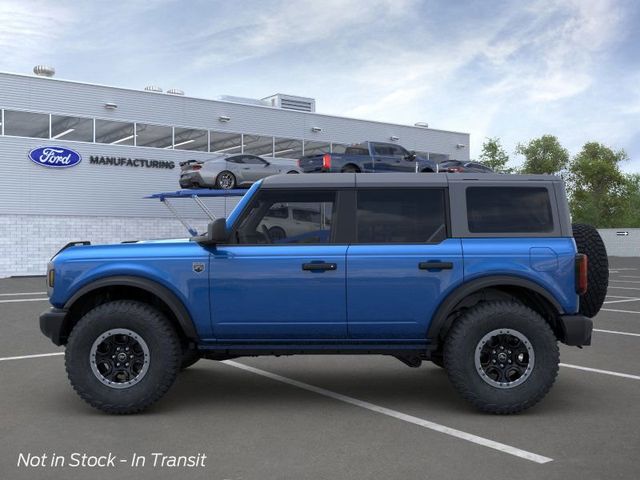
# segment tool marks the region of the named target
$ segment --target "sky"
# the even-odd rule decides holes
[[[640,27],[640,2],[633,0],[530,0],[525,2],[481,0],[327,0],[199,1],[137,0],[100,2],[78,1],[0,0],[0,71],[30,74],[35,64],[54,65],[57,78],[138,89],[148,85],[183,89],[188,96],[211,98],[227,95],[262,98],[278,92],[316,98],[317,112],[410,125],[421,120],[433,128],[471,133],[470,157],[478,157],[485,137],[499,137],[516,166],[523,160],[513,153],[517,144],[545,134],[554,134],[573,155],[589,140],[627,151],[630,160],[621,167],[628,172],[640,172]]]

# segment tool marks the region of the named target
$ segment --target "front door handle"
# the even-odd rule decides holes
[[[337,263],[327,263],[321,262],[315,263],[311,263],[306,263],[302,264],[302,270],[307,271],[316,271],[337,270]]]
[[[422,270],[434,270],[453,269],[453,262],[448,262],[431,261],[427,262],[420,262],[417,267]]]

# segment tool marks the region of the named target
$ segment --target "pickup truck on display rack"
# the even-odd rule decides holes
[[[259,180],[245,193],[228,217],[212,220],[204,234],[185,239],[102,245],[72,243],[52,258],[46,279],[52,308],[40,316],[40,330],[57,345],[66,345],[66,370],[74,390],[91,405],[108,413],[134,413],[144,410],[165,394],[180,371],[202,358],[220,361],[245,356],[309,354],[380,354],[396,358],[412,368],[428,360],[445,369],[454,388],[475,407],[485,412],[505,414],[523,411],[542,399],[555,381],[559,366],[558,342],[579,347],[591,344],[592,320],[603,304],[608,282],[607,252],[595,228],[571,224],[563,182],[559,177],[485,174],[343,174],[279,175]],[[211,191],[210,195],[223,196],[233,192]],[[304,226],[294,225],[304,217]]]
[[[416,155],[414,151],[409,151],[397,144],[377,142],[363,142],[363,143],[346,147],[344,154],[326,153],[302,157],[298,162],[298,166],[305,173],[337,172],[348,173],[387,173],[418,172],[429,173],[438,172],[438,162]]]

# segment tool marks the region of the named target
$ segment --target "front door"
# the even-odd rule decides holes
[[[347,338],[346,309],[346,243],[340,244],[335,227],[336,191],[294,191],[262,190],[239,220],[239,226],[233,233],[234,244],[216,246],[211,252],[210,285],[210,296],[214,334],[217,340],[314,340]],[[293,211],[304,212],[303,228],[297,223]]]
[[[364,188],[357,191],[356,242],[349,247],[347,257],[347,288],[349,337],[355,339],[399,339],[424,341],[433,313],[448,291],[463,280],[463,265],[460,239],[447,238],[445,188],[415,188],[399,190]]]

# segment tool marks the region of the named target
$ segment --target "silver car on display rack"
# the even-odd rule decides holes
[[[295,165],[294,160],[281,158],[271,158],[267,160],[259,156],[248,154],[235,154],[231,155],[219,155],[207,160],[190,160],[180,163],[181,172],[179,184],[181,188],[207,188],[230,189],[248,186],[261,179],[273,175],[286,173],[290,174],[298,174],[302,171]]]

